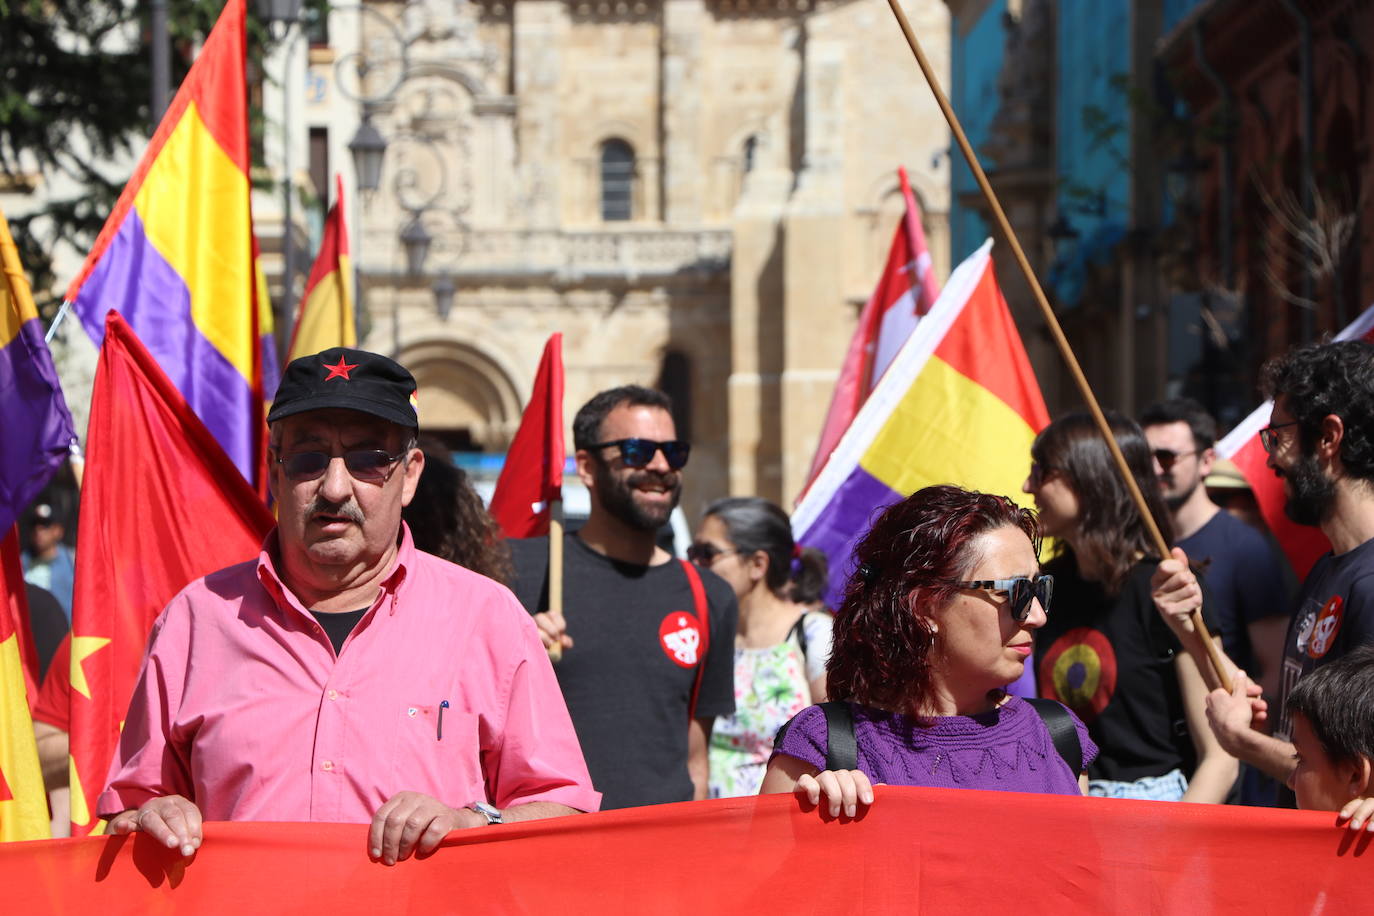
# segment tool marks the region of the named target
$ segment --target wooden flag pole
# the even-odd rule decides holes
[[[561,617],[563,613],[564,529],[563,505],[560,498],[550,502],[549,561],[549,602],[548,611],[557,613]],[[549,659],[556,664],[561,660],[563,652],[562,645],[556,642],[548,648]]]
[[[1169,548],[1112,433],[1100,406],[1005,214],[967,137],[915,35],[909,22],[897,0],[887,0],[925,78],[939,105],[993,215],[1023,274],[1056,344],[1112,456],[1161,558],[1170,558]],[[1205,661],[1209,661],[1220,685],[1228,691],[1232,689],[1231,677],[1204,621],[1199,607],[1192,614],[1194,633],[1201,645],[1189,647],[1201,670],[1206,670]]]

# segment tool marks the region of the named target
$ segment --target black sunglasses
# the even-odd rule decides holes
[[[408,453],[404,450],[396,455],[390,455],[385,450],[347,450],[341,456],[350,475],[357,480],[368,482],[381,482],[389,477],[392,467]],[[289,481],[296,482],[313,480],[322,476],[335,456],[325,452],[307,451],[279,457],[275,461],[282,465]]]
[[[718,557],[740,552],[736,549],[724,549],[708,542],[694,542],[686,548],[686,557],[698,566],[710,567]]]
[[[1167,472],[1171,470],[1174,465],[1179,459],[1191,456],[1199,455],[1206,450],[1200,449],[1188,452],[1177,452],[1167,449],[1154,449],[1152,453],[1153,458],[1158,462],[1162,471]]]
[[[1277,430],[1287,427],[1297,425],[1301,421],[1296,420],[1278,424],[1271,424],[1259,430],[1259,435],[1262,446],[1267,454],[1272,454],[1278,445],[1278,441]]]
[[[963,581],[956,581],[949,583],[960,588],[978,589],[1007,592],[1009,596],[1011,613],[1015,621],[1024,622],[1029,616],[1032,598],[1038,599],[1043,609],[1048,614],[1052,598],[1054,581],[1052,575],[1041,575],[1032,580],[1027,577],[1018,577],[1010,579]]]
[[[588,450],[598,450],[614,446],[619,448],[622,461],[628,467],[638,469],[646,467],[653,459],[655,453],[661,450],[670,468],[674,470],[680,469],[687,464],[690,451],[690,443],[680,440],[661,441],[639,438],[626,438],[589,445]]]

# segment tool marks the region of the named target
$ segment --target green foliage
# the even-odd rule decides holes
[[[69,197],[55,198],[48,191],[43,208],[18,219],[11,216],[11,226],[41,309],[50,319],[62,291],[54,288],[52,251],[63,242],[83,251],[90,247],[154,129],[151,113],[150,0],[0,0],[0,185],[14,189],[36,184],[39,195],[61,177],[74,181],[80,190]],[[166,0],[170,47],[172,92],[187,73],[194,55],[219,16],[225,0]],[[255,19],[250,1],[248,33],[250,78],[273,39]],[[262,114],[254,110],[249,118],[260,135]]]

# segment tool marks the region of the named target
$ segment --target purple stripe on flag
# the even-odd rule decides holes
[[[0,423],[4,444],[0,451],[0,533],[8,531],[24,508],[40,491],[67,455],[73,436],[73,426],[44,337],[43,327],[37,318],[23,323],[13,339],[0,350]]]
[[[829,585],[825,600],[833,608],[838,608],[843,596],[845,585],[853,571],[852,551],[881,510],[898,501],[902,496],[857,465],[818,515],[812,525],[799,539],[802,544],[819,549],[825,554],[829,565]]]
[[[98,347],[102,343],[105,314],[112,308],[118,310],[248,481],[253,481],[256,469],[253,421],[256,412],[250,384],[193,323],[189,287],[147,239],[140,216],[131,208],[105,253],[82,286],[75,303],[76,312]],[[249,308],[247,299],[240,306]],[[231,308],[240,304],[226,303]]]

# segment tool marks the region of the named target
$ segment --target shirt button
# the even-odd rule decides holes
[[[337,690],[331,688],[327,692],[327,698],[332,701],[338,699],[338,694]]]
[[[326,771],[331,771],[334,766],[333,762],[329,760],[324,760],[321,765],[321,768]]]

